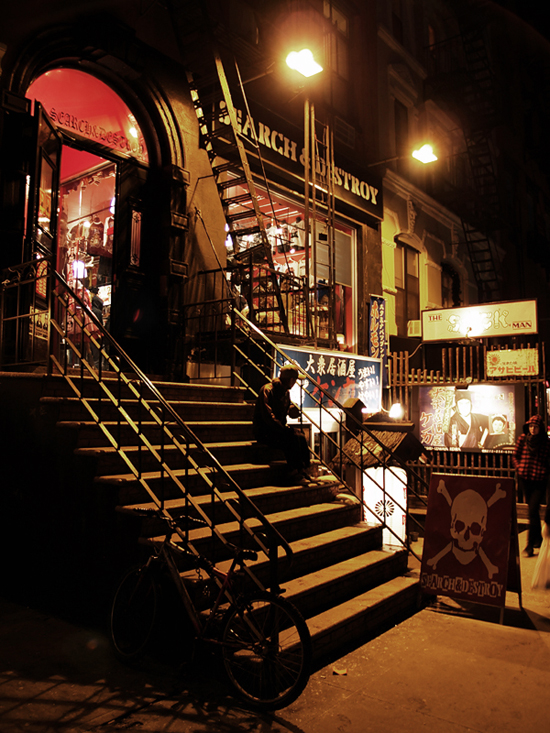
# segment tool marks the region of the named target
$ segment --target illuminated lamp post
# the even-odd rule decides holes
[[[309,306],[310,302],[310,251],[309,236],[310,232],[309,215],[309,191],[310,181],[309,177],[310,165],[310,129],[314,129],[314,109],[310,102],[306,87],[306,93],[304,103],[304,185],[305,189],[304,206],[304,228],[305,262],[306,269],[305,278],[305,298],[307,306],[306,314],[308,337],[310,328]],[[313,53],[308,49],[303,49],[298,52],[294,51],[288,54],[286,61],[287,65],[307,79],[323,71],[323,67],[314,60]]]
[[[432,145],[427,143],[415,150],[413,150],[410,156],[415,159],[424,164],[428,164],[437,161],[438,158],[433,149]],[[408,154],[403,156],[396,156],[369,164],[366,167],[372,167],[396,161],[409,159]]]

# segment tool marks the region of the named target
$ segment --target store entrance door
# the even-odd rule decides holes
[[[57,247],[57,269],[73,289],[79,283],[90,292],[90,300],[103,309],[103,323],[109,326],[113,277],[113,246],[114,238],[117,164],[98,155],[64,145],[62,151],[60,177],[58,242]]]

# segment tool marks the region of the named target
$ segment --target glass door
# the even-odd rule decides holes
[[[108,325],[111,303],[113,275],[113,258],[117,165],[111,161],[89,152],[64,146],[59,199],[60,216],[57,254],[58,270],[73,289],[80,290],[80,286],[89,291],[91,301],[102,302],[104,324]]]
[[[37,256],[48,256],[53,255],[57,229],[58,194],[59,182],[59,169],[61,157],[62,140],[61,136],[40,105],[37,103],[35,112],[36,140],[35,174],[31,181],[31,187],[29,194],[26,259]]]

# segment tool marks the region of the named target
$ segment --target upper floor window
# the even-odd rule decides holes
[[[344,116],[348,115],[349,95],[348,88],[350,71],[349,64],[349,17],[339,8],[335,6],[328,0],[323,1],[323,13],[329,24],[326,39],[325,55],[327,65],[331,73],[331,83],[327,92],[331,97],[327,100],[332,107],[339,110],[340,114]]]
[[[407,336],[407,325],[409,320],[419,320],[420,316],[419,277],[419,252],[405,243],[397,241],[395,249],[395,286],[396,290],[395,313],[398,336]]]
[[[345,79],[349,79],[349,50],[348,46],[349,32],[349,24],[347,16],[340,10],[326,0],[324,2],[324,17],[331,21],[332,31],[329,35],[330,40],[329,61],[332,71],[338,75]]]
[[[407,156],[409,144],[409,127],[408,110],[407,106],[395,98],[394,103],[394,124],[395,146],[395,154],[398,156]],[[398,162],[398,168],[399,168],[402,161]]]
[[[455,307],[459,307],[461,304],[461,288],[459,275],[449,263],[443,263],[441,275],[442,297],[442,308]]]
[[[402,0],[392,0],[392,31],[394,37],[402,46],[404,42],[403,23],[403,15]]]

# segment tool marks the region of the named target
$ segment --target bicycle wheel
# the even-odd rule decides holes
[[[312,652],[311,639],[307,625],[297,609],[289,601],[269,593],[260,593],[230,609],[224,623],[222,638],[222,652],[226,673],[240,696],[249,703],[268,709],[276,709],[288,705],[300,695],[309,680]]]
[[[111,638],[116,655],[124,661],[130,661],[137,660],[144,652],[150,639],[154,626],[157,609],[157,600],[158,594],[157,587],[150,568],[145,566],[130,570],[122,580],[115,594],[111,608],[110,621],[110,628]]]

